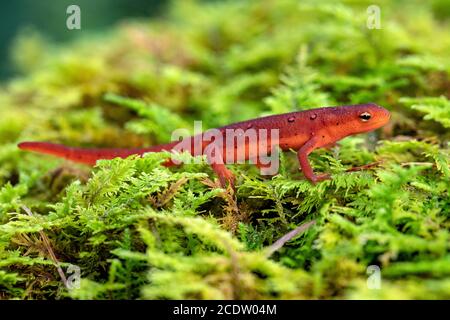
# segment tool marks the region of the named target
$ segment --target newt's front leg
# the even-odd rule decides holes
[[[308,157],[309,154],[316,149],[320,147],[317,142],[317,139],[313,137],[308,141],[297,151],[297,155],[299,162],[301,170],[306,178],[314,184],[318,182],[323,180],[330,179],[330,175],[328,174],[315,175],[309,162]]]

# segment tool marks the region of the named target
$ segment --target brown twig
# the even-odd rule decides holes
[[[379,166],[381,163],[381,161],[377,161],[377,162],[370,163],[365,165],[353,167],[346,170],[346,172],[352,172],[365,170],[369,169],[373,167]]]
[[[294,237],[310,228],[310,227],[316,223],[316,222],[317,221],[313,220],[308,222],[301,225],[283,236],[274,243],[268,247],[266,249],[266,256],[269,257],[275,252],[277,251],[284,246],[285,243],[293,239]]]
[[[55,264],[58,272],[66,288],[68,288],[68,286],[67,279],[53,250],[51,246],[50,241],[44,232],[41,230],[39,233],[44,244],[51,258]],[[32,212],[29,208],[22,204],[22,208],[29,216],[33,217],[33,213]]]
[[[161,193],[154,197],[150,196],[149,195],[149,200],[154,206],[159,208],[165,206],[176,194],[179,189],[187,182],[188,182],[188,178],[184,177],[182,177],[182,178],[175,182],[171,184],[167,190]]]
[[[225,190],[217,195],[222,198],[226,203],[223,208],[226,210],[226,214],[223,218],[219,219],[222,220],[222,224],[226,229],[230,231],[234,234],[236,231],[239,222],[240,222],[246,218],[246,213],[241,213],[238,205],[236,196],[235,191],[232,186],[228,185],[226,189],[221,186],[220,181],[216,179],[213,181],[208,178],[206,178],[200,181],[205,185],[213,189],[217,188]]]
[[[435,163],[427,162],[408,162],[404,163],[401,163],[402,168],[403,167],[416,166],[431,166],[435,167],[436,166]]]
[[[234,250],[227,240],[223,239],[222,238],[222,243],[223,241],[224,245],[230,256],[231,274],[231,282],[233,290],[232,291],[233,296],[232,299],[234,300],[238,300],[242,299],[243,289],[241,285],[240,272],[238,253],[234,251]]]

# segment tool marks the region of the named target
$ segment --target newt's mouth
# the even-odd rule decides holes
[[[380,106],[377,106],[376,115],[376,116],[373,120],[370,127],[373,128],[370,130],[373,130],[381,127],[387,124],[390,120],[391,116],[390,112],[386,109]]]
[[[376,122],[380,127],[385,125],[386,124],[390,121],[391,115],[389,111],[385,109],[380,107],[381,108],[382,116],[380,116],[380,120]]]

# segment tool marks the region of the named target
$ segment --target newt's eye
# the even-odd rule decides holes
[[[359,117],[363,122],[366,122],[370,120],[371,118],[371,114],[367,112],[364,112],[360,114]]]

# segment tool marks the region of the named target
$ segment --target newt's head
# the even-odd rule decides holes
[[[373,103],[368,104],[352,105],[334,108],[334,110],[327,119],[330,127],[332,127],[334,132],[341,136],[345,136],[372,131],[381,127],[388,123],[390,119],[390,114],[388,110]]]

